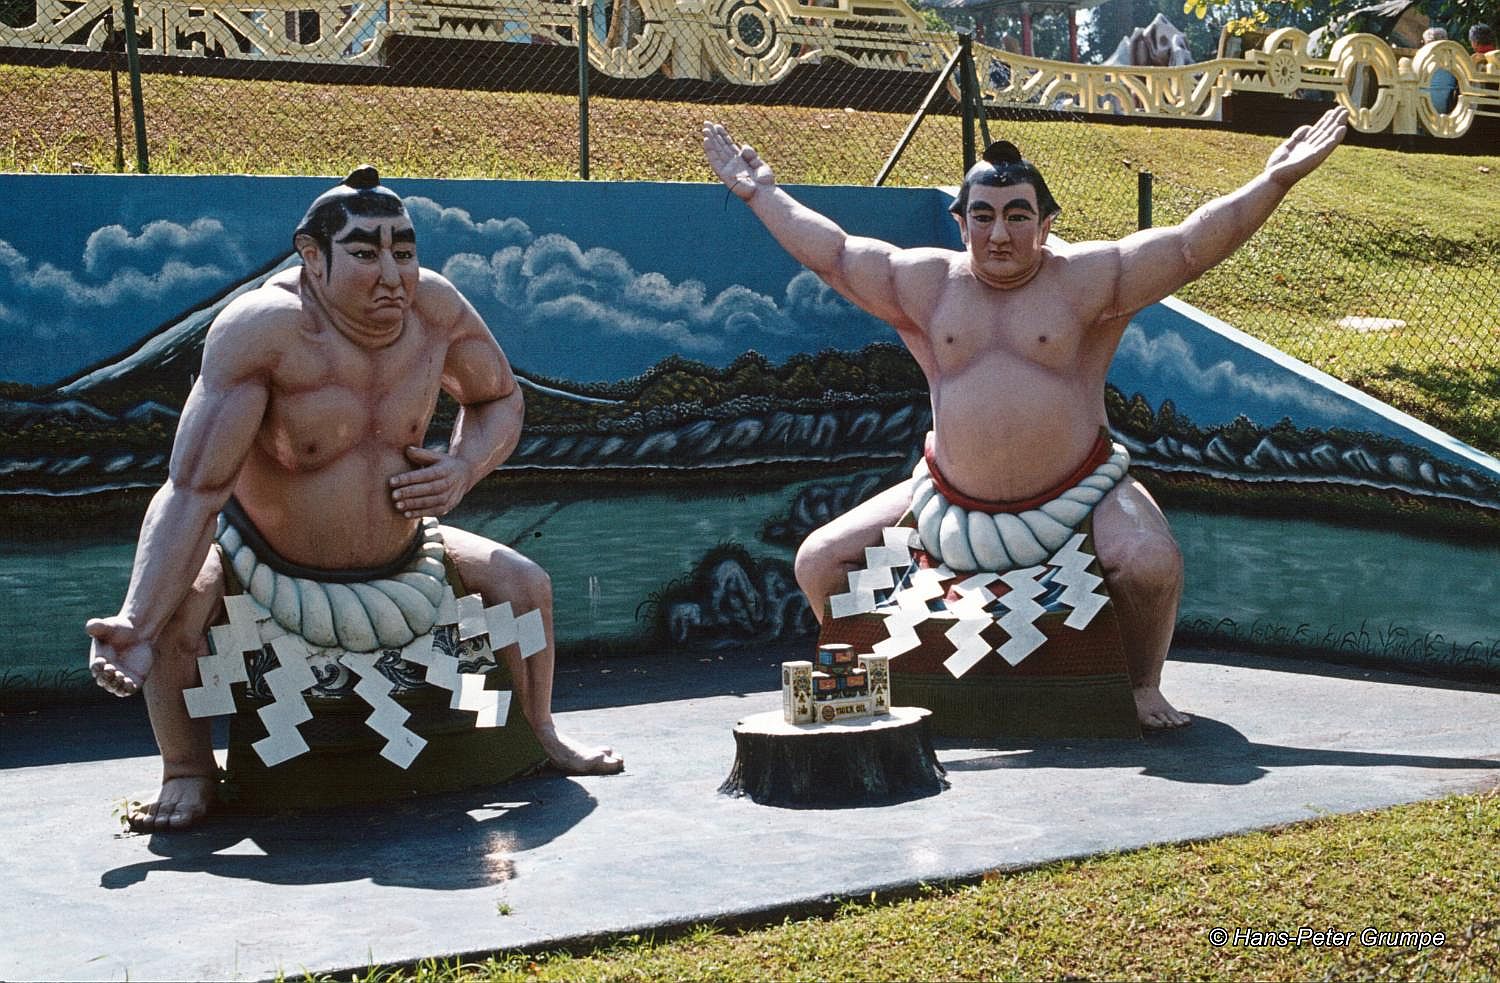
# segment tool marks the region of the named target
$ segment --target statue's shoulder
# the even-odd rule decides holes
[[[1068,242],[1052,236],[1043,247],[1049,264],[1057,272],[1068,277],[1101,276],[1119,264],[1119,242],[1104,240],[1090,240],[1079,242]]]
[[[414,305],[428,318],[439,317],[446,312],[450,317],[465,303],[464,298],[455,285],[440,273],[424,266],[420,270]]]
[[[207,335],[205,357],[258,361],[282,351],[306,318],[297,270],[288,270],[270,278],[260,286],[241,295],[229,302],[214,320]]]
[[[967,253],[936,247],[919,247],[899,250],[892,258],[892,271],[902,292],[939,290],[956,277],[961,276],[968,267]]]
[[[892,258],[893,266],[898,270],[917,274],[944,275],[955,262],[962,262],[967,254],[962,251],[937,247],[923,246],[896,250]]]

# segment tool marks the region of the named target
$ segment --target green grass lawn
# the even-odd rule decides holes
[[[481,962],[434,961],[402,970],[373,968],[355,978],[372,981],[599,980],[725,980],[1176,979],[1243,980],[1377,979],[1482,981],[1500,979],[1500,794],[1493,790],[1374,812],[1336,817],[1221,839],[1052,864],[1028,871],[991,873],[971,886],[924,888],[901,900],[861,899],[826,915],[745,930],[701,926],[668,942],[632,937],[589,953],[500,954]],[[1296,945],[1234,943],[1235,929],[1296,937],[1300,929],[1355,933],[1339,944],[1306,938]],[[1362,944],[1363,931],[1443,933],[1440,944]],[[1228,943],[1215,945],[1214,928],[1230,932]],[[496,918],[516,914],[501,905]]]
[[[1344,146],[1300,187],[1244,250],[1180,293],[1190,303],[1491,453],[1500,452],[1500,177],[1500,158],[1421,154]],[[367,160],[391,176],[573,179],[578,173],[578,103],[568,95],[323,85],[147,75],[143,79],[152,167],[157,173],[278,173],[338,175]],[[710,115],[762,150],[785,182],[870,184],[909,121],[903,114],[759,105],[632,101],[596,98],[590,103],[591,177],[602,180],[711,180],[699,147],[699,123]],[[1230,190],[1256,174],[1277,140],[1234,132],[997,118],[990,135],[1013,140],[1042,167],[1064,209],[1055,231],[1072,240],[1121,236],[1135,228],[1137,171],[1156,175],[1155,223],[1173,223],[1213,195]],[[0,171],[113,170],[113,130],[108,72],[0,66],[0,120],[15,121],[0,133]],[[961,174],[959,123],[951,116],[924,121],[890,183],[918,186],[953,184]],[[1346,316],[1390,318],[1402,324],[1366,332],[1338,326]],[[134,163],[128,101],[125,116],[126,161]]]

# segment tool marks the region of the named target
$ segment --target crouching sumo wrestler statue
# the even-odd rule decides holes
[[[246,678],[241,654],[268,642],[280,665],[264,677],[286,714],[261,752],[268,762],[297,753],[302,691],[342,678],[379,708],[393,687],[375,667],[381,653],[398,647],[410,662],[427,665],[426,679],[454,690],[454,706],[494,709],[477,677],[461,678],[454,649],[481,632],[506,658],[521,707],[551,764],[570,773],[611,773],[624,766],[609,748],[588,748],[557,733],[550,711],[553,664],[550,579],[537,565],[509,548],[437,522],[515,449],[521,429],[524,403],[508,362],[477,312],[444,277],[418,266],[414,229],[399,197],[381,184],[374,168],[364,167],[314,201],[292,238],[302,264],[228,304],[207,333],[201,372],[182,411],[167,480],[147,508],[126,598],[117,616],[89,621],[90,667],[99,685],[122,698],[143,689],[164,765],[161,793],[125,817],[137,829],[182,828],[201,818],[214,800],[216,768],[206,713],[226,710],[227,681]],[[445,452],[422,446],[441,388],[461,405]],[[422,744],[396,724],[386,725],[388,758],[409,761]],[[227,583],[247,591],[228,598],[228,624],[216,627],[214,657],[205,631],[225,612]],[[472,595],[454,597],[450,569]]]
[[[1182,726],[1190,720],[1163,697],[1159,682],[1175,623],[1182,580],[1180,553],[1161,512],[1145,489],[1126,473],[1129,459],[1106,439],[1105,375],[1132,315],[1178,289],[1232,253],[1263,224],[1289,189],[1326,159],[1344,136],[1346,112],[1335,108],[1275,149],[1261,174],[1239,189],[1201,207],[1178,226],[1143,230],[1116,242],[1062,243],[1048,236],[1059,208],[1038,171],[1008,143],[993,144],[967,174],[952,209],[966,249],[904,248],[848,233],[778,188],[769,165],[749,146],[740,146],[716,123],[703,126],[705,155],[719,177],[791,255],[855,304],[893,326],[923,371],[930,387],[934,429],[916,474],[812,533],[797,554],[796,576],[818,618],[873,612],[876,592],[896,590],[883,607],[889,637],[892,674],[902,670],[899,654],[919,644],[914,628],[928,619],[929,603],[944,598],[959,623],[946,636],[954,651],[947,668],[957,676],[990,654],[995,637],[977,638],[994,623],[1007,639],[999,653],[1013,662],[1029,653],[1043,594],[1059,595],[1071,629],[1085,625],[1100,602],[1084,548],[1090,541],[1114,603],[1139,726],[1154,729]]]

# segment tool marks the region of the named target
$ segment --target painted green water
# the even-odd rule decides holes
[[[1179,623],[1230,642],[1278,641],[1295,646],[1422,661],[1462,650],[1500,666],[1500,551],[1373,530],[1353,529],[1311,521],[1176,512],[1170,517],[1186,558],[1187,580]],[[640,641],[647,629],[642,602],[669,583],[689,575],[706,551],[727,540],[740,543],[756,556],[791,560],[791,550],[760,543],[757,535],[766,516],[783,514],[801,482],[752,493],[708,495],[626,494],[604,500],[526,502],[485,514],[459,511],[453,523],[516,547],[546,568],[553,578],[558,638],[563,643]],[[54,685],[83,668],[87,643],[81,626],[87,617],[114,613],[128,581],[134,542],[122,536],[109,541],[47,544],[0,542],[0,680],[5,685]]]
[[[672,581],[690,575],[703,555],[721,542],[736,541],[757,557],[778,557],[790,563],[793,551],[759,542],[758,535],[766,516],[782,514],[804,481],[753,493],[720,495],[629,494],[606,500],[525,502],[482,514],[465,506],[448,518],[455,525],[517,548],[548,571],[553,581],[555,623],[560,642],[635,640],[646,631],[644,601]],[[0,686],[52,681],[59,673],[77,675],[86,664],[87,640],[82,627],[87,618],[114,614],[128,585],[135,539],[123,536],[99,542],[67,542],[48,546],[0,540]]]

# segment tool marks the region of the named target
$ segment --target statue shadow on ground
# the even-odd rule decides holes
[[[973,748],[951,739],[937,742],[941,761],[949,773],[1006,769],[1139,767],[1141,775],[1194,784],[1246,785],[1267,775],[1270,768],[1307,766],[1370,767],[1410,767],[1430,769],[1500,769],[1500,761],[1488,758],[1460,758],[1425,755],[1297,747],[1253,742],[1227,723],[1196,715],[1191,726],[1178,730],[1151,734],[1140,740],[1049,740],[1030,747],[950,760],[944,750]]]
[[[596,807],[596,800],[576,781],[563,777],[540,777],[497,786],[369,805],[264,816],[227,813],[211,816],[199,827],[186,831],[149,834],[148,850],[162,858],[118,867],[101,874],[102,888],[125,889],[158,872],[198,873],[287,885],[334,883],[368,879],[375,884],[441,890],[460,890],[502,883],[516,876],[513,856],[547,843],[576,825]]]

